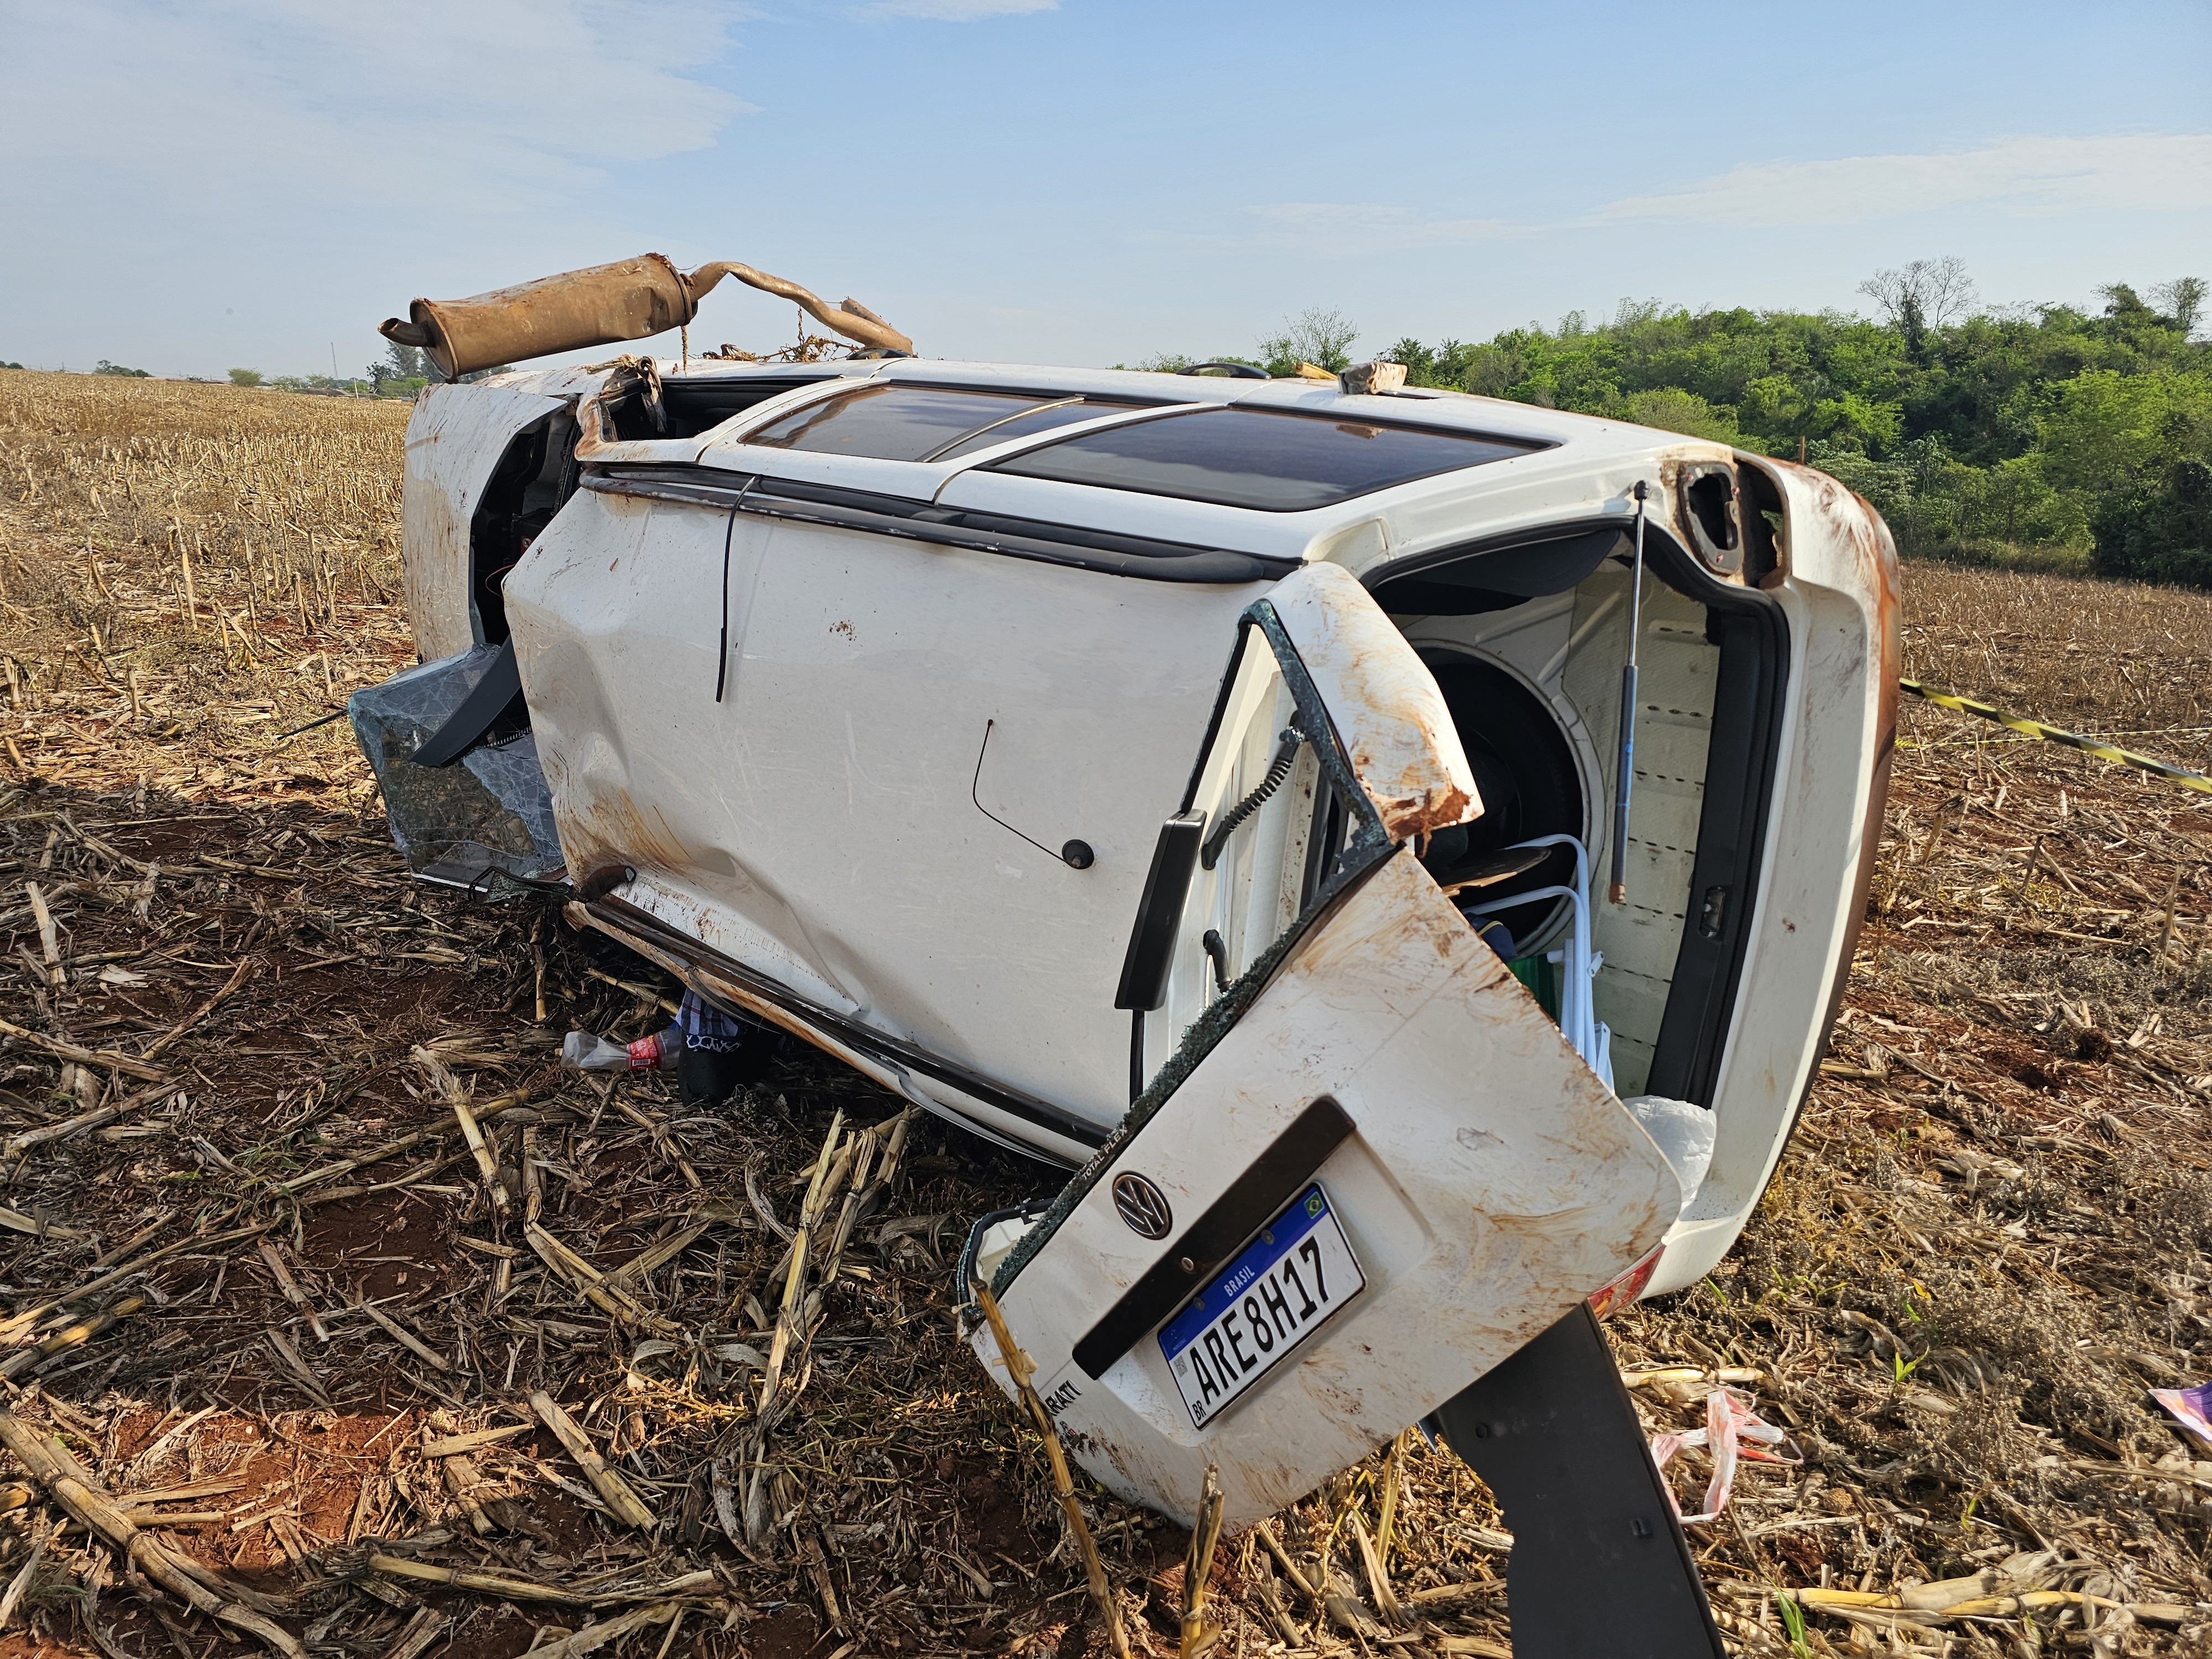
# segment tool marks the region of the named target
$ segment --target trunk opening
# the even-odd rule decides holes
[[[1765,594],[1712,578],[1656,517],[1647,529],[1635,787],[1632,793],[1627,904],[1589,903],[1595,1018],[1609,1029],[1615,1087],[1623,1098],[1650,1093],[1711,1105],[1750,925],[1787,667],[1788,637],[1779,606]],[[1618,768],[1620,675],[1628,645],[1631,538],[1617,523],[1573,526],[1372,572],[1368,585],[1442,687],[1486,805],[1481,819],[1430,838],[1421,860],[1443,886],[1479,880],[1454,896],[1473,922],[1502,919],[1511,938],[1501,942],[1515,971],[1556,1018],[1562,1010],[1561,969],[1575,906],[1564,896],[1510,904],[1515,896],[1576,884],[1572,848],[1557,845],[1526,867],[1511,868],[1502,850],[1547,836],[1571,836],[1584,846],[1590,871],[1608,865]],[[1704,507],[1761,562],[1772,531],[1763,514],[1750,538],[1735,532],[1732,490],[1723,520],[1717,495]]]

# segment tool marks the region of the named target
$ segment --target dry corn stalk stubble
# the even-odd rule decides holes
[[[1034,1428],[981,1376],[950,1325],[950,1259],[970,1217],[1036,1189],[1036,1170],[916,1122],[872,1212],[843,1222],[866,1133],[880,1172],[902,1107],[849,1074],[796,1057],[726,1120],[684,1114],[657,1077],[599,1091],[556,1073],[550,1044],[570,1024],[634,1037],[662,1024],[668,982],[523,905],[477,909],[404,879],[343,731],[270,738],[412,659],[398,599],[397,480],[404,406],[0,373],[0,914],[8,917],[0,1076],[7,1258],[16,1422],[66,1443],[148,1538],[285,1595],[280,1627],[365,1652],[520,1649],[536,1625],[649,1652],[678,1609],[676,1650],[819,1649],[1106,1651]],[[1790,1652],[1774,1589],[1802,1588],[1811,1650],[2094,1638],[2115,1651],[2187,1650],[2212,1595],[2203,1554],[2212,1475],[2146,1406],[2143,1386],[2212,1376],[2212,1154],[2202,1126],[2212,1078],[2212,821],[2154,783],[1908,707],[1892,811],[1851,994],[1802,1128],[1741,1248],[1705,1287],[1611,1322],[1626,1365],[1669,1368],[1633,1391],[1655,1427],[1692,1427],[1717,1375],[1747,1389],[1808,1450],[1803,1472],[1746,1467],[1732,1516],[1694,1537],[1733,1645]],[[1218,1553],[1192,1609],[1188,1540],[1076,1482],[1104,1568],[1142,1646],[1181,1646],[1187,1611],[1216,1653],[1400,1643],[1431,1652],[1505,1651],[1501,1519],[1463,1465],[1414,1437]],[[2203,766],[2212,719],[2212,600],[2191,595],[1913,567],[1907,672],[2036,714]],[[150,1656],[199,1615],[133,1590],[39,1482],[0,1522],[0,1583],[28,1572],[13,1617],[56,1640]],[[528,1401],[543,1391],[654,1519],[629,1526]],[[1905,1590],[1987,1573],[1995,1608],[1931,1630]],[[58,988],[24,883],[38,883],[63,974]],[[593,1598],[596,1610],[527,1602],[523,1584]],[[779,1330],[784,1349],[765,1435],[760,1404]],[[481,1158],[453,1110],[458,1088],[477,1126]]]

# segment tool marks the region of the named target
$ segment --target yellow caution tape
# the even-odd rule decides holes
[[[2212,777],[2179,768],[2148,757],[2100,743],[2094,738],[2008,713],[1981,702],[1954,694],[1931,690],[1915,680],[1905,678],[1899,680],[1900,689],[1937,706],[1978,717],[2034,738],[2070,747],[2112,763],[2133,767],[2208,794],[2212,794]]]

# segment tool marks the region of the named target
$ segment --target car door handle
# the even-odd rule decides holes
[[[1164,1003],[1173,949],[1190,882],[1199,858],[1206,817],[1203,810],[1193,810],[1166,820],[1162,825],[1140,901],[1114,1006],[1118,1009],[1144,1012],[1158,1009]]]

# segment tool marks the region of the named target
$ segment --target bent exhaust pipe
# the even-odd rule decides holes
[[[735,262],[714,262],[685,275],[662,254],[647,255],[561,274],[453,301],[414,299],[408,319],[386,319],[378,332],[397,343],[424,349],[448,380],[483,368],[640,338],[687,324],[696,316],[700,300],[726,276],[795,302],[826,327],[866,348],[910,355],[913,341],[850,297],[833,307],[798,284]]]

